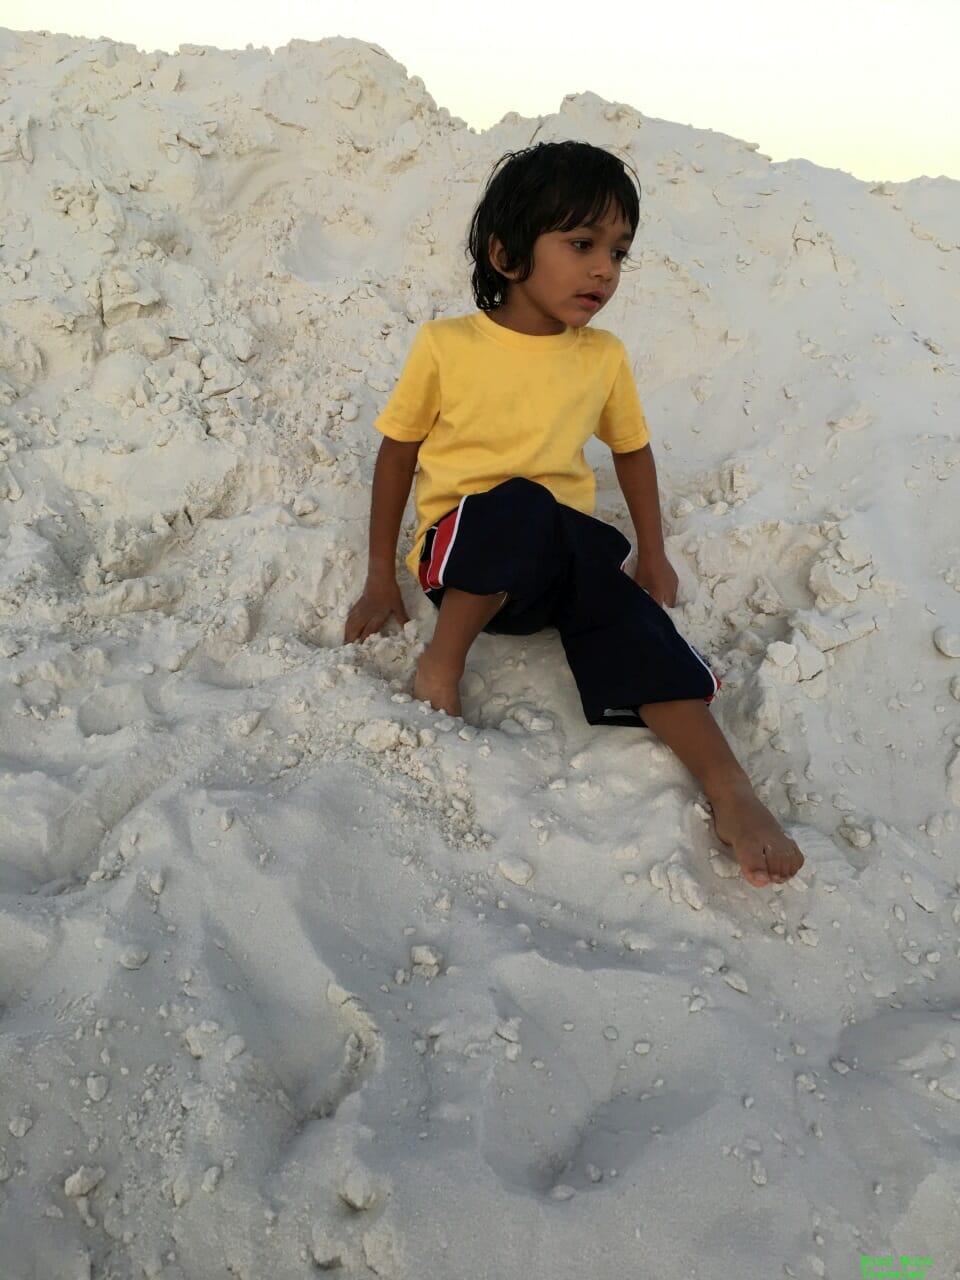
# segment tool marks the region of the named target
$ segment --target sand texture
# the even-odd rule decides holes
[[[512,114],[479,135],[437,104],[383,49],[348,38],[243,53],[185,46],[175,57],[71,37],[0,32],[0,1275],[6,1280],[368,1280],[853,1280],[862,1254],[931,1257],[929,1280],[960,1276],[960,441],[960,184],[943,179],[874,186],[800,160],[774,165],[750,143],[658,120],[586,92],[535,121]],[[716,716],[808,861],[790,884],[756,891],[722,853],[695,783],[647,731],[587,727],[556,636],[480,638],[470,655],[461,721],[410,699],[412,669],[433,625],[433,608],[402,580],[412,620],[401,632],[342,647],[343,618],[362,585],[377,416],[421,320],[474,310],[462,245],[482,180],[503,151],[570,136],[621,151],[638,168],[644,191],[633,262],[599,324],[625,340],[654,439],[671,557],[682,583],[675,621],[722,675]],[[627,527],[608,452],[597,442],[598,515]]]

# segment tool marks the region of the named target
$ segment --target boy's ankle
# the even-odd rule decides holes
[[[463,714],[459,687],[462,668],[458,671],[455,665],[448,668],[440,664],[434,665],[428,648],[421,656],[414,679],[413,688],[415,697],[427,702],[436,710],[455,716]]]
[[[434,651],[434,645],[428,645],[421,655],[418,661],[418,667],[422,666],[425,670],[429,669],[432,674],[448,677],[458,683],[462,677],[465,669],[465,659],[459,659],[443,652],[438,653]]]
[[[745,789],[752,789],[752,784],[749,777],[742,768],[738,767],[723,770],[706,778],[700,778],[702,789],[709,799]]]

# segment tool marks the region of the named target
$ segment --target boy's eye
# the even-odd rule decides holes
[[[628,250],[622,249],[616,249],[612,252],[618,256],[614,259],[618,262],[624,261],[629,255]],[[588,239],[576,239],[570,243],[576,248],[584,245],[588,248],[592,245],[592,241]]]

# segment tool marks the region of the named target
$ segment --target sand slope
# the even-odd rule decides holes
[[[656,120],[584,93],[538,121],[512,115],[480,136],[449,115],[379,47],[344,39],[240,53],[190,47],[171,58],[101,41],[0,32],[0,1269],[5,1280],[226,1280],[336,1275],[404,1280],[854,1276],[862,1254],[930,1256],[932,1277],[960,1276],[960,984],[958,980],[960,749],[960,573],[958,562],[960,184],[941,179],[875,187],[801,161],[773,165],[749,143]],[[808,857],[802,876],[780,889],[752,890],[719,852],[702,801],[684,770],[645,732],[586,727],[556,637],[480,638],[470,659],[463,722],[435,715],[407,692],[432,609],[404,583],[414,619],[402,633],[342,648],[343,618],[361,583],[376,415],[422,319],[471,310],[462,240],[482,180],[502,151],[558,137],[585,138],[630,156],[645,187],[633,265],[600,323],[625,339],[654,436],[683,628],[723,675],[716,713]],[[611,466],[598,445],[599,515],[624,523]]]

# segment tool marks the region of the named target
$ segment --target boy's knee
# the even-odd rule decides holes
[[[523,478],[512,478],[482,493],[464,498],[459,519],[459,532],[444,572],[444,583],[480,594],[506,590],[513,596],[526,596],[541,589],[544,582],[557,573],[562,563],[562,532],[559,503],[544,486]]]
[[[557,519],[559,505],[555,497],[545,486],[525,478],[517,477],[504,482],[491,491],[506,511],[528,523],[548,523],[551,527]]]

